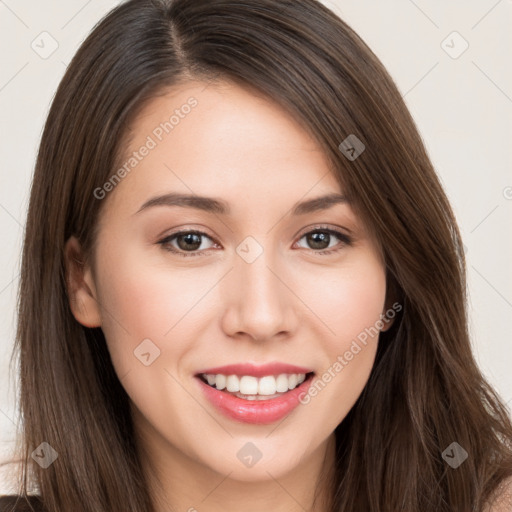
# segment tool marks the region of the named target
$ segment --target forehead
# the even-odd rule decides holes
[[[124,176],[109,198],[112,205],[122,196],[125,205],[136,199],[163,192],[178,191],[201,195],[223,197],[228,203],[240,203],[250,206],[251,198],[265,197],[269,200],[280,198],[281,202],[294,202],[307,195],[311,197],[330,192],[342,192],[325,156],[317,143],[291,115],[279,105],[255,91],[230,82],[207,83],[190,81],[163,91],[148,102],[130,124],[127,141],[119,167],[125,166]]]

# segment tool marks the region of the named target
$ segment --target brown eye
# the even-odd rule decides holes
[[[213,240],[205,233],[197,231],[180,231],[182,232],[175,233],[168,236],[159,242],[166,250],[183,256],[196,256],[204,253],[206,249],[210,249],[212,245],[204,247],[204,239],[211,241],[213,246]]]
[[[330,229],[324,228],[322,229],[318,229],[305,233],[300,240],[305,239],[306,241],[307,249],[311,249],[320,254],[327,254],[339,250],[345,246],[351,244],[351,241],[349,237],[343,233]],[[335,242],[337,238],[338,243]]]
[[[331,236],[329,233],[323,232],[313,232],[306,235],[306,240],[307,238],[308,243],[312,249],[325,249],[329,247]]]
[[[187,251],[188,250],[196,250],[200,248],[201,242],[201,235],[194,233],[190,233],[186,234],[182,234],[177,236],[176,237],[177,244],[180,249]]]

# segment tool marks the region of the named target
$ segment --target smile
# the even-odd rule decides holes
[[[293,411],[300,403],[299,398],[306,393],[313,379],[314,372],[307,369],[294,366],[276,363],[259,367],[247,364],[226,366],[203,371],[195,375],[204,397],[213,405],[216,410],[231,419],[239,422],[257,424],[269,424],[280,420]]]

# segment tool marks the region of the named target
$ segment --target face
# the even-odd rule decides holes
[[[104,200],[93,268],[86,267],[82,280],[75,280],[72,309],[77,320],[87,326],[102,326],[117,375],[131,400],[134,422],[141,440],[161,466],[174,457],[200,471],[219,473],[240,481],[267,479],[269,473],[278,478],[319,453],[364,389],[375,358],[380,321],[385,310],[385,272],[378,248],[344,196],[321,149],[280,106],[228,82],[211,85],[191,81],[153,99],[133,122],[120,179],[96,192],[98,202]],[[68,255],[80,249],[75,239],[69,239]],[[332,200],[312,201],[328,195]]]

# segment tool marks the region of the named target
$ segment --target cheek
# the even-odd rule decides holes
[[[207,279],[202,272],[186,272],[147,264],[143,258],[131,257],[124,251],[122,259],[103,266],[100,278],[99,296],[102,309],[102,327],[114,362],[119,373],[132,367],[139,362],[133,357],[142,341],[149,339],[157,348],[147,345],[152,350],[161,352],[155,362],[158,366],[167,367],[175,366],[189,345],[192,325],[190,319],[194,317],[201,298],[214,283],[213,278]],[[182,335],[184,327],[188,333],[189,339]]]
[[[355,263],[347,265],[335,271],[331,269],[325,274],[312,275],[303,289],[304,296],[308,297],[308,305],[311,309],[324,323],[330,335],[325,337],[325,341],[329,344],[329,352],[343,349],[354,338],[367,328],[375,325],[384,309],[386,288],[385,272],[382,266],[376,259],[361,257]],[[306,295],[307,289],[316,291]]]
[[[376,260],[363,258],[353,265],[347,266],[332,275],[317,282],[317,289],[320,282],[325,285],[318,293],[310,296],[310,306],[327,327],[330,335],[323,335],[321,344],[324,355],[324,362],[306,396],[302,397],[302,403],[320,416],[327,432],[333,430],[342,421],[354,404],[367,383],[376,356],[381,315],[384,311],[386,286],[385,273],[381,264]]]
[[[125,390],[142,415],[162,426],[166,424],[171,415],[174,420],[176,442],[187,435],[182,419],[198,414],[197,404],[190,400],[183,386],[187,374],[179,372],[183,362],[194,348],[193,341],[203,326],[199,320],[205,316],[199,304],[200,299],[214,283],[214,276],[207,279],[198,272],[183,273],[178,270],[152,265],[135,255],[131,257],[124,251],[122,260],[115,264],[104,264],[102,274],[98,279],[102,284],[99,295],[103,307],[102,327],[115,370]],[[181,411],[177,416],[174,411]]]

